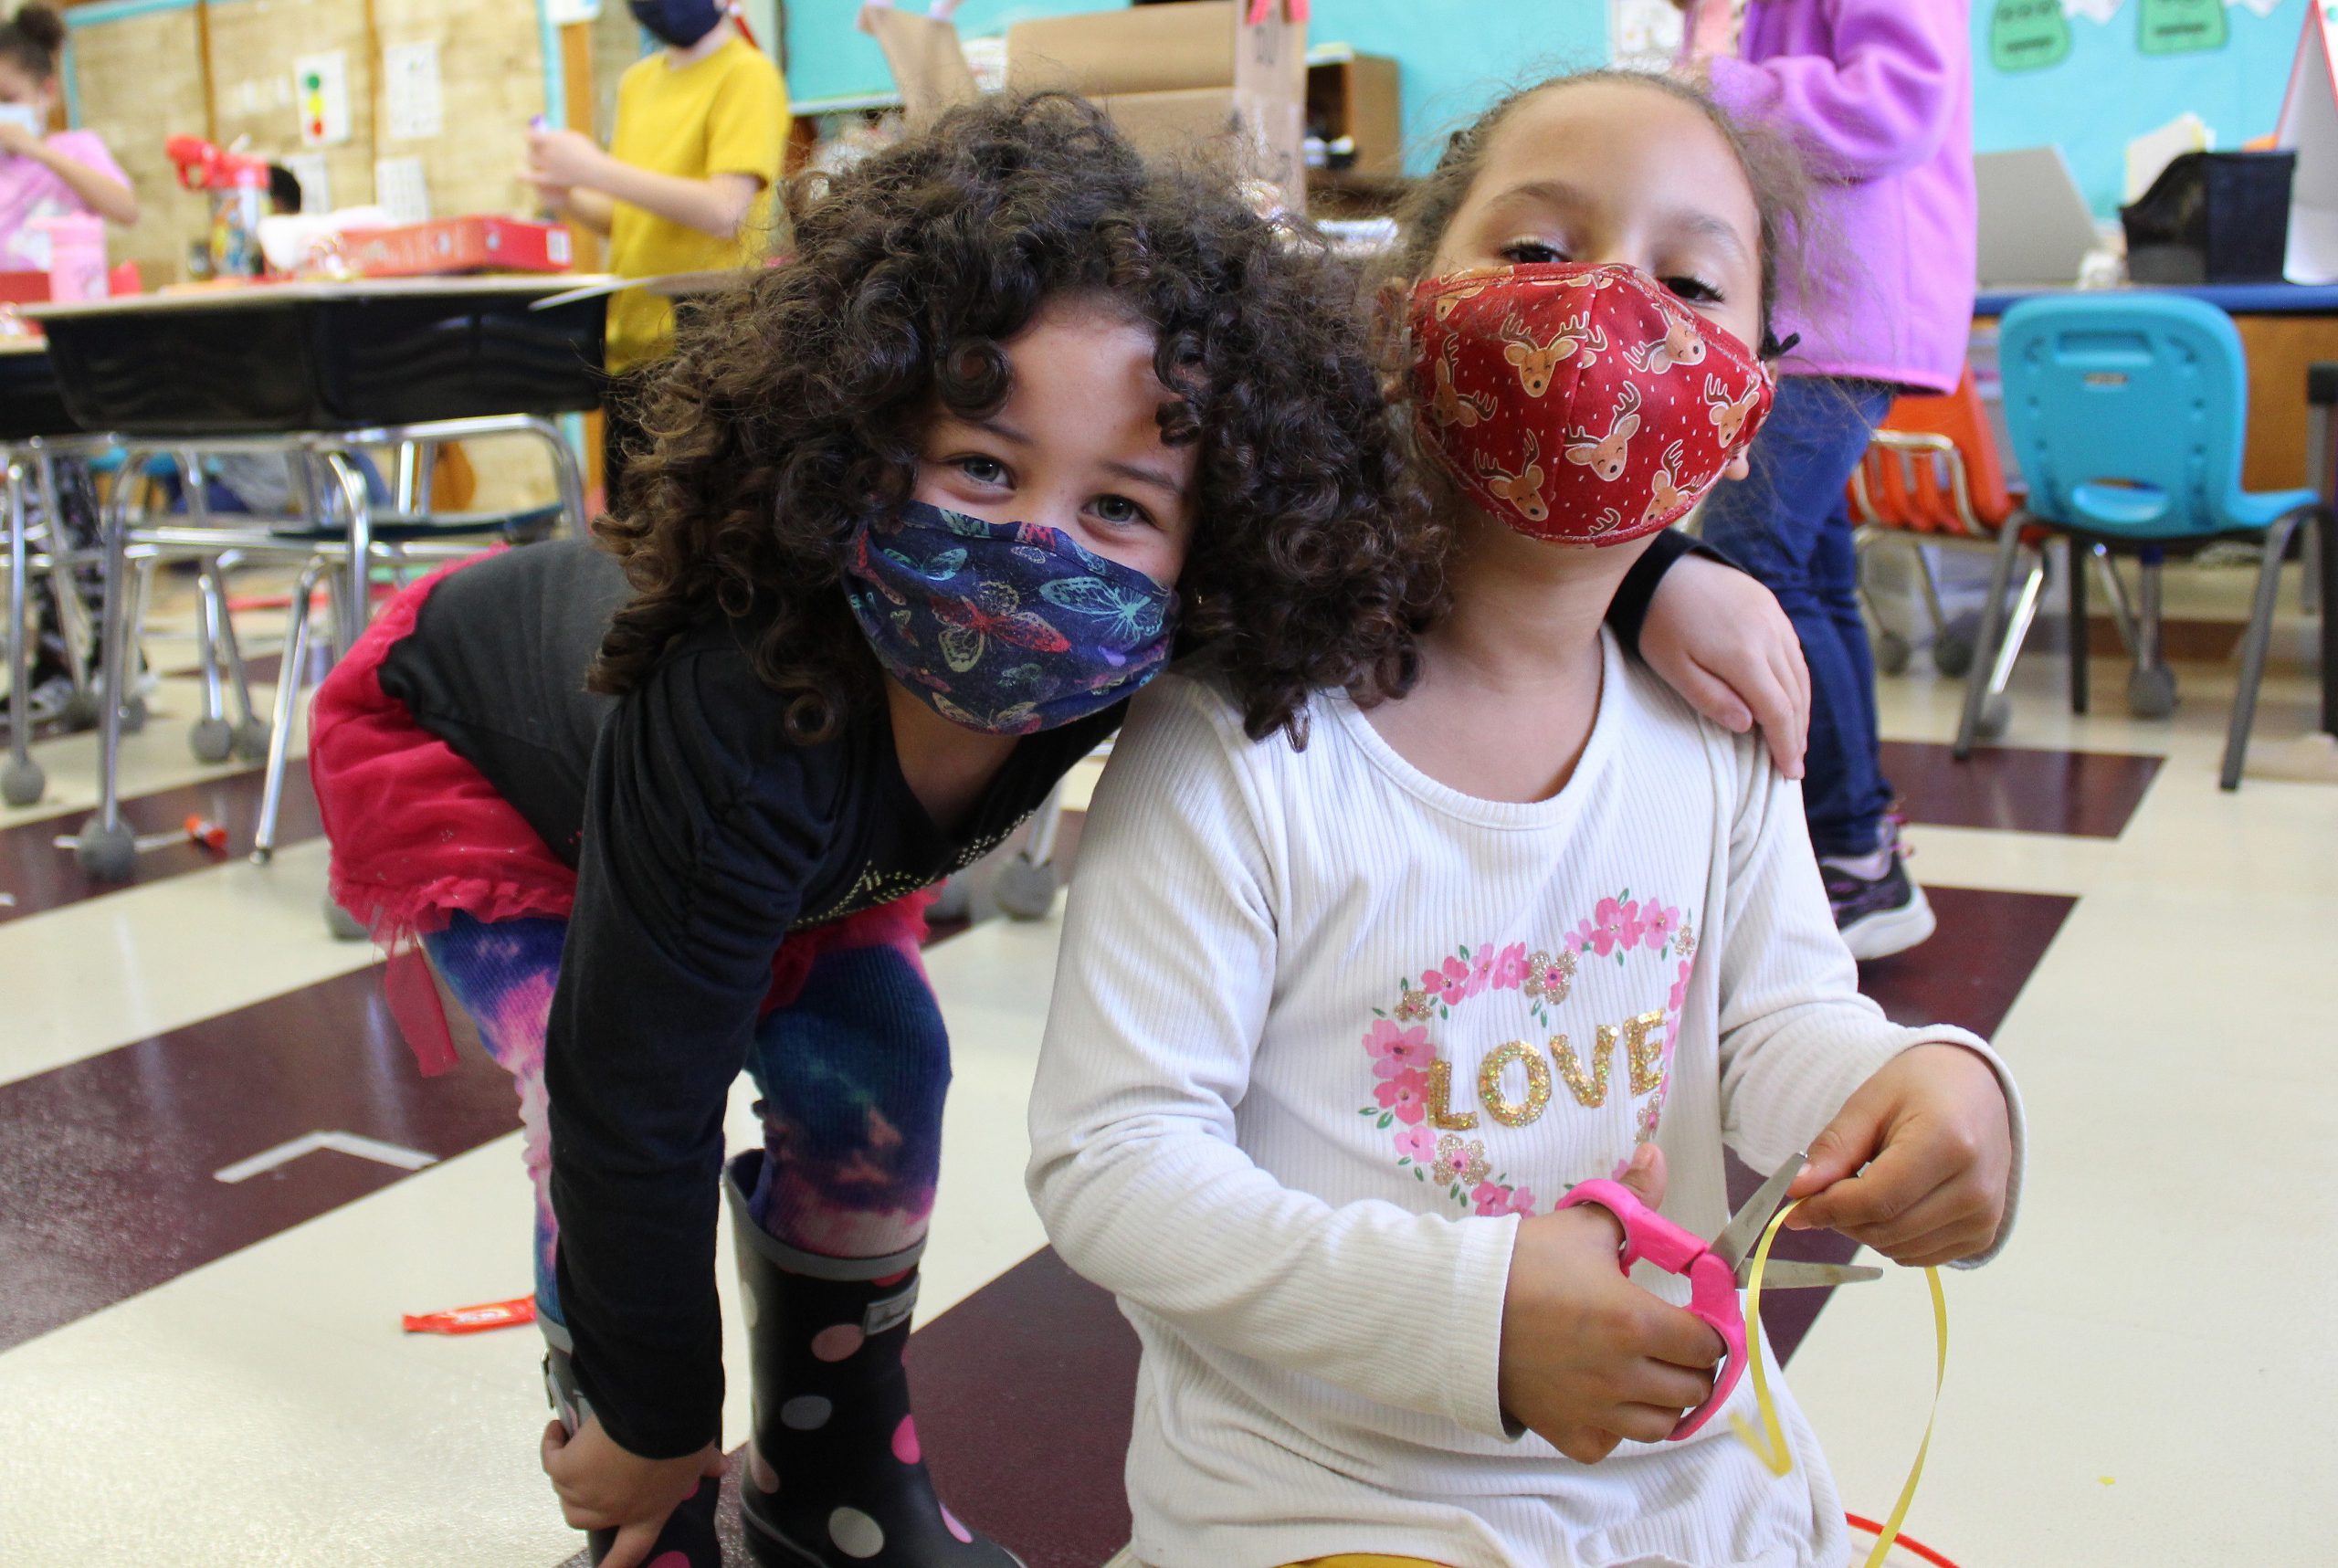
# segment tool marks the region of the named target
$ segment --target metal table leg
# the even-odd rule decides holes
[[[121,815],[119,794],[120,752],[131,638],[127,619],[136,595],[128,557],[129,514],[136,455],[132,453],[121,484],[100,514],[103,565],[102,607],[100,621],[100,796],[97,813],[84,824],[76,844],[76,855],[86,875],[101,881],[128,881],[134,873],[136,852],[133,834]]]

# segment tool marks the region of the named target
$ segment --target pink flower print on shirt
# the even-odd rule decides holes
[[[1528,963],[1524,942],[1517,942],[1503,948],[1492,964],[1491,986],[1499,990],[1521,989],[1527,978]]]
[[[1469,977],[1464,999],[1472,998],[1485,991],[1492,982],[1494,964],[1494,952],[1489,945],[1480,949],[1469,962]]]
[[[1533,1213],[1535,1200],[1531,1189],[1522,1186],[1515,1188],[1491,1182],[1484,1182],[1476,1185],[1470,1194],[1476,1214],[1482,1216],[1497,1216],[1512,1214],[1528,1216]]]
[[[1364,1047],[1374,1059],[1374,1078],[1390,1080],[1407,1069],[1425,1069],[1435,1058],[1435,1047],[1428,1042],[1425,1025],[1402,1030],[1386,1019],[1376,1019],[1364,1039]]]
[[[1406,1126],[1395,1138],[1395,1146],[1400,1156],[1420,1164],[1430,1164],[1436,1157],[1437,1139],[1433,1131],[1427,1126]]]
[[[1638,902],[1625,904],[1613,898],[1603,898],[1596,907],[1592,917],[1581,922],[1570,940],[1580,949],[1590,951],[1604,958],[1636,945],[1639,932]]]
[[[1649,948],[1660,950],[1667,944],[1679,925],[1680,912],[1676,908],[1660,907],[1656,900],[1650,899],[1643,905],[1641,914],[1641,942]]]
[[[1420,979],[1424,987],[1448,1005],[1459,1005],[1472,994],[1469,989],[1469,972],[1467,961],[1456,956],[1447,958],[1439,967],[1424,971]]]
[[[1668,1000],[1668,1009],[1676,1018],[1685,1005],[1688,985],[1693,968],[1693,961],[1684,960],[1679,963],[1677,977],[1669,991]]]
[[[1426,1116],[1427,1076],[1417,1068],[1405,1068],[1379,1085],[1375,1091],[1376,1102],[1408,1126],[1418,1125]]]
[[[1528,997],[1554,1005],[1565,998],[1577,966],[1576,953],[1564,947],[1555,954],[1537,952],[1527,960],[1522,988]]]
[[[1432,1171],[1433,1178],[1439,1184],[1459,1184],[1465,1187],[1472,1187],[1487,1179],[1490,1170],[1482,1141],[1474,1139],[1464,1142],[1458,1134],[1447,1132],[1437,1142],[1437,1160]]]

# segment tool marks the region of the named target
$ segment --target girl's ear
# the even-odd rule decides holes
[[[1723,470],[1722,478],[1733,481],[1744,481],[1750,478],[1750,449],[1739,451]]]

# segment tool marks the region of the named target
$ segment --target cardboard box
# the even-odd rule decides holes
[[[1007,31],[1008,86],[1011,91],[1066,88],[1094,97],[1234,87],[1237,73],[1237,34],[1242,21],[1234,0],[1182,0],[1179,4],[1148,5],[1020,22]]]
[[[1245,145],[1237,158],[1242,174],[1274,184],[1291,211],[1304,210],[1303,146],[1306,86],[1304,5],[1276,0],[1254,24],[1247,0],[1184,0],[1174,3],[1019,23],[1007,33],[1007,80],[1010,89],[1064,89],[1101,100],[1132,140],[1151,155],[1178,155],[1235,130]]]
[[[877,40],[903,101],[905,116],[911,127],[922,127],[955,104],[974,100],[978,88],[953,24],[944,17],[896,9],[890,4],[863,5],[858,25]]]
[[[347,237],[346,254],[352,268],[362,276],[386,277],[440,275],[479,271],[561,272],[569,269],[573,260],[571,238],[561,226],[489,216],[470,216],[440,220]]]

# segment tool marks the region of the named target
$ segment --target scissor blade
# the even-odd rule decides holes
[[[1773,1260],[1764,1268],[1763,1281],[1764,1290],[1778,1289],[1818,1289],[1874,1280],[1881,1278],[1882,1270],[1878,1267]],[[1747,1282],[1741,1277],[1739,1283],[1743,1285]]]
[[[1709,1247],[1732,1271],[1738,1270],[1762,1232],[1779,1207],[1787,1190],[1806,1162],[1806,1154],[1798,1151],[1779,1167],[1733,1215]]]

